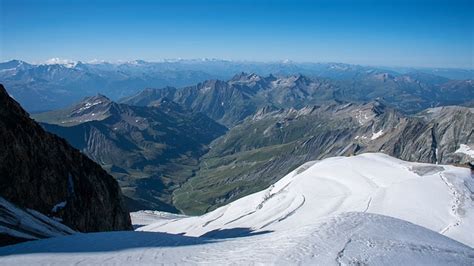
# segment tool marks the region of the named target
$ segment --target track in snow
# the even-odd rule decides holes
[[[240,199],[203,216],[181,218],[164,225],[159,222],[139,229],[139,230],[175,233],[184,233],[190,236],[199,236],[211,231],[235,228],[246,228],[256,231],[261,229],[275,231],[285,230],[312,224],[319,219],[346,212],[368,212],[386,215],[405,220],[445,234],[474,247],[474,238],[468,236],[470,228],[474,228],[474,209],[470,193],[465,184],[474,183],[468,169],[455,167],[405,162],[382,154],[365,154],[352,157],[337,157],[306,164],[295,170],[267,189]],[[460,204],[465,204],[461,216],[458,211]],[[448,175],[453,182],[445,178]],[[455,214],[456,221],[452,222]],[[453,225],[457,229],[452,231]]]

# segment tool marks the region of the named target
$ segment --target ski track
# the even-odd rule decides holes
[[[304,196],[302,196],[302,200],[301,202],[295,209],[290,211],[286,214],[281,217],[269,222],[266,224],[260,227],[259,229],[262,229],[274,223],[279,222],[280,222],[286,219],[297,212],[298,210],[299,209],[304,205],[305,201],[306,200]]]
[[[344,252],[348,245],[351,243],[352,239],[350,237],[346,243],[345,243],[343,248],[342,249],[342,250],[337,253],[336,262],[341,266],[341,265],[345,265],[342,260],[344,256]]]
[[[456,189],[456,188],[453,184],[449,182],[448,178],[443,175],[443,173],[439,173],[439,175],[444,184],[446,185],[451,192],[453,196],[452,206],[451,207],[451,211],[453,215],[455,218],[455,220],[449,224],[443,229],[439,233],[444,234],[446,233],[451,229],[460,225],[462,221],[462,219],[458,212],[459,207],[460,209],[461,201],[460,194]]]
[[[223,212],[218,216],[215,218],[208,221],[201,226],[204,227],[205,227],[214,221],[215,221],[222,217],[225,213],[225,211]]]

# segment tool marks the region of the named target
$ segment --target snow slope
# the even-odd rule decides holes
[[[189,236],[199,236],[214,230],[237,228],[248,228],[252,230],[264,230],[279,231],[313,224],[318,219],[346,212],[365,212],[385,215],[405,220],[443,234],[474,248],[474,237],[469,229],[474,227],[474,206],[472,198],[474,187],[474,179],[467,168],[405,162],[380,153],[368,153],[352,157],[336,157],[317,162],[310,162],[305,164],[286,176],[266,190],[245,197],[202,216],[177,219],[171,221],[165,220],[137,229],[143,231],[155,231],[173,233],[184,233]]]
[[[154,265],[169,264],[190,265],[196,264],[219,265],[235,264],[233,265],[266,264],[291,265],[295,264],[312,265],[343,265],[352,264],[387,265],[472,265],[474,261],[474,250],[442,235],[419,226],[397,219],[369,213],[346,213],[319,220],[311,226],[298,227],[288,230],[224,239],[216,239],[151,232],[118,232],[83,234],[24,243],[0,249],[0,265],[28,265],[45,264],[68,265],[98,265],[106,264],[135,265],[139,264]]]
[[[202,216],[191,217],[148,211],[132,213],[132,219],[136,225],[144,225],[134,232],[115,232],[74,235],[41,240],[0,248],[0,265],[57,264],[61,265],[80,264],[209,264],[213,265],[232,264],[297,264],[339,265],[356,264],[383,265],[417,264],[430,265],[474,265],[473,230],[473,200],[474,182],[468,169],[446,166],[403,162],[382,154],[365,154],[353,157],[336,157],[317,162],[310,162],[300,167],[266,190],[250,195]]]
[[[20,239],[31,240],[43,238],[59,236],[71,234],[75,234],[76,232],[68,227],[53,219],[42,214],[42,213],[29,209],[24,210],[13,204],[2,197],[0,197],[0,234],[3,234]]]

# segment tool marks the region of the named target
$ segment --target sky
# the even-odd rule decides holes
[[[133,0],[0,0],[0,61],[16,59],[39,63],[51,58],[60,58],[85,61],[95,60],[120,61],[139,59],[151,61],[174,58],[192,59],[199,58],[213,58],[233,60],[260,61],[292,60],[298,62],[339,62],[356,64],[394,66],[474,68],[474,1],[408,0],[391,1],[345,0],[284,1],[210,0]]]

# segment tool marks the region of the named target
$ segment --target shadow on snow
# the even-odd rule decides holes
[[[256,235],[264,234],[272,232],[273,231],[261,231],[255,232],[248,228],[232,228],[230,229],[220,229],[222,230],[216,229],[217,230],[210,231],[200,236],[201,237],[215,239],[219,239],[234,238],[251,236]]]
[[[254,232],[248,228],[234,228],[232,229],[215,230],[198,237],[185,236],[180,234],[172,234],[156,232],[123,231],[117,232],[81,233],[67,236],[31,241],[0,248],[0,256],[36,253],[66,253],[89,252],[105,252],[139,248],[168,247],[172,247],[196,245],[203,245],[216,242],[220,239],[244,237],[268,233],[272,231]]]

